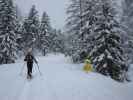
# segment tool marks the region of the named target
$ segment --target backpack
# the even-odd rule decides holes
[[[31,54],[27,54],[25,59],[24,60],[28,62],[33,62],[33,56]]]

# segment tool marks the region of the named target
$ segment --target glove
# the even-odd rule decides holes
[[[24,61],[27,61],[25,58]]]

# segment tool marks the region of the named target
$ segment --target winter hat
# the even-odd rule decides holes
[[[32,52],[32,48],[29,48],[28,51],[28,53]]]

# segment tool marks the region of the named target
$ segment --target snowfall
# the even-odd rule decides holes
[[[44,57],[40,57],[38,56],[36,57],[39,63],[39,69],[40,67],[41,75],[39,72],[38,68],[36,64],[34,64],[33,73],[33,79],[29,80],[26,79],[26,73],[27,69],[25,63],[24,65],[23,59],[19,60],[14,64],[2,65],[0,65],[0,100],[133,100],[133,82],[129,82],[121,83],[115,81],[108,77],[99,74],[94,72],[86,73],[82,70],[83,66],[83,64],[73,64],[70,60],[70,59],[61,54],[50,54]],[[133,71],[130,71],[130,77],[131,75],[133,79]]]

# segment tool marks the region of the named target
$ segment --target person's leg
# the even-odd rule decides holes
[[[27,77],[31,76],[30,75],[30,63],[27,63]]]
[[[29,70],[30,75],[29,73],[30,77],[32,77],[32,71],[33,63],[30,63]]]

